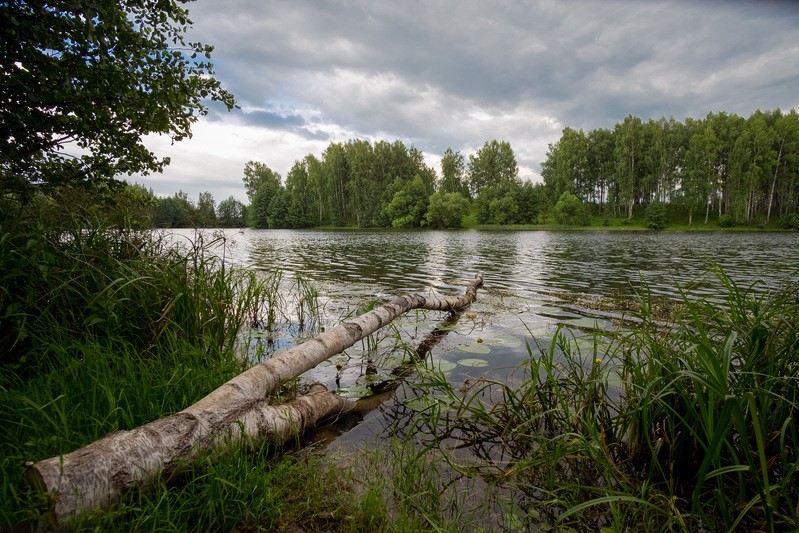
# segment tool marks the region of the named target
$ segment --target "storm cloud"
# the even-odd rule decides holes
[[[216,46],[213,56],[218,79],[237,97],[241,110],[202,119],[219,127],[198,124],[194,138],[171,147],[154,138],[152,148],[174,160],[164,176],[147,178],[150,186],[172,173],[187,177],[186,191],[196,197],[188,176],[204,173],[196,154],[208,153],[228,161],[229,169],[218,185],[220,192],[240,185],[241,170],[248,159],[260,160],[285,176],[292,163],[310,152],[319,155],[327,144],[354,138],[400,140],[421,150],[432,166],[448,146],[469,154],[491,139],[508,140],[516,153],[523,177],[536,180],[549,143],[557,141],[563,128],[610,128],[630,113],[644,118],[701,118],[709,112],[725,111],[748,117],[755,109],[799,108],[799,4],[793,2],[533,1],[413,1],[409,2],[325,1],[202,0],[187,5],[195,24],[190,37]],[[199,181],[208,185],[210,176],[198,175]],[[222,135],[235,136],[240,142],[222,139]],[[155,185],[156,193],[174,193]]]

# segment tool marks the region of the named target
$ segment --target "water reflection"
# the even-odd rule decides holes
[[[462,320],[430,354],[432,360],[456,362],[460,356],[457,345],[503,334],[549,339],[560,326],[580,335],[598,318],[603,329],[617,316],[612,309],[599,312],[583,301],[622,299],[645,282],[654,295],[677,299],[676,284],[691,286],[692,292],[712,296],[718,287],[712,277],[698,278],[711,260],[721,265],[736,283],[748,286],[758,281],[757,291],[767,291],[799,265],[799,233],[750,233],[717,232],[581,231],[486,232],[476,231],[389,231],[247,230],[242,234],[230,231],[225,259],[254,270],[282,269],[287,284],[299,273],[320,289],[327,324],[338,323],[344,315],[371,301],[383,301],[407,292],[459,294],[477,271],[484,272],[485,284],[471,310],[475,318]],[[527,356],[523,349],[492,352],[484,357],[491,366],[467,371],[457,366],[450,379],[456,386],[477,372],[494,372],[516,365]],[[432,313],[407,318],[398,329],[404,340],[413,345],[434,328],[441,314]],[[339,377],[345,387],[362,375],[358,348],[348,351],[348,366]],[[402,417],[402,402],[390,402],[373,415],[381,426]],[[332,376],[322,376],[332,365],[315,377],[332,384]]]
[[[488,290],[504,290],[523,296],[534,296],[543,293],[575,291],[597,295],[612,296],[638,285],[642,278],[656,294],[674,294],[674,283],[688,284],[703,272],[708,261],[716,261],[738,282],[748,284],[756,278],[763,279],[767,285],[777,282],[780,275],[773,267],[799,262],[799,235],[782,233],[596,231],[584,232],[374,231],[321,231],[249,230],[239,238],[245,244],[234,251],[234,259],[241,264],[258,269],[282,268],[290,273],[300,272],[315,280],[349,285],[358,292],[369,285],[373,292],[396,294],[403,291],[452,290],[479,270],[485,272]]]

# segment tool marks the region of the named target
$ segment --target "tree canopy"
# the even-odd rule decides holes
[[[204,100],[219,101],[230,110],[234,105],[234,97],[220,86],[209,60],[213,47],[197,42],[188,42],[185,35],[192,22],[182,5],[187,0],[121,0],[116,2],[31,0],[11,0],[0,3],[0,68],[4,80],[0,87],[0,185],[4,194],[29,192],[34,188],[101,181],[122,174],[158,172],[169,162],[146,149],[141,136],[154,133],[170,136],[174,142],[190,136],[190,126],[208,111]]]
[[[771,111],[756,110],[748,119],[729,113],[710,113],[703,119],[686,119],[684,123],[664,118],[645,121],[630,115],[611,130],[602,129],[585,132],[566,128],[558,142],[551,144],[541,168],[551,206],[566,192],[574,193],[584,202],[596,204],[599,212],[632,218],[636,206],[645,207],[656,201],[687,213],[689,226],[695,213],[702,212],[705,223],[713,211],[719,219],[727,215],[735,223],[769,224],[776,214],[779,218],[787,217],[799,210],[799,116],[795,110],[785,112],[778,109]]]

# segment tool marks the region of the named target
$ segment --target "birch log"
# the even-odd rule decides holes
[[[118,431],[71,453],[28,464],[25,475],[27,482],[39,490],[52,494],[54,520],[63,520],[83,512],[108,508],[131,486],[144,483],[162,473],[170,473],[202,451],[251,438],[283,442],[311,427],[324,418],[353,409],[354,402],[340,398],[321,386],[314,388],[306,395],[277,406],[269,405],[267,397],[282,381],[296,377],[376,331],[404,313],[414,309],[457,311],[472,303],[483,282],[482,274],[478,274],[460,297],[427,297],[416,294],[405,295],[340,325],[280,355],[257,364],[229,381],[185,410],[128,431]]]

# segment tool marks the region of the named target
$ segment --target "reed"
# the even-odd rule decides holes
[[[790,273],[781,289],[763,292],[739,286],[715,265],[707,272],[718,279],[725,292],[711,301],[681,291],[681,304],[671,323],[653,320],[650,297],[644,289],[636,327],[616,334],[609,346],[596,334],[592,351],[585,353],[561,331],[546,345],[530,342],[521,385],[482,379],[456,391],[443,375],[426,373],[418,392],[440,399],[417,416],[416,430],[429,436],[425,445],[463,473],[492,479],[524,495],[528,527],[554,526],[575,529],[722,530],[732,529],[781,530],[797,528],[797,416],[799,408],[799,309],[795,272]],[[449,449],[468,447],[479,462],[452,461]]]
[[[237,352],[239,331],[256,301],[262,301],[262,286],[253,274],[228,267],[214,249],[224,245],[217,236],[198,236],[189,246],[176,247],[155,233],[119,230],[111,226],[93,225],[84,217],[58,231],[36,226],[36,219],[4,220],[0,243],[0,383],[0,469],[0,529],[24,524],[46,508],[45,502],[23,485],[22,464],[74,450],[115,430],[132,428],[186,407],[243,370],[246,363]]]

